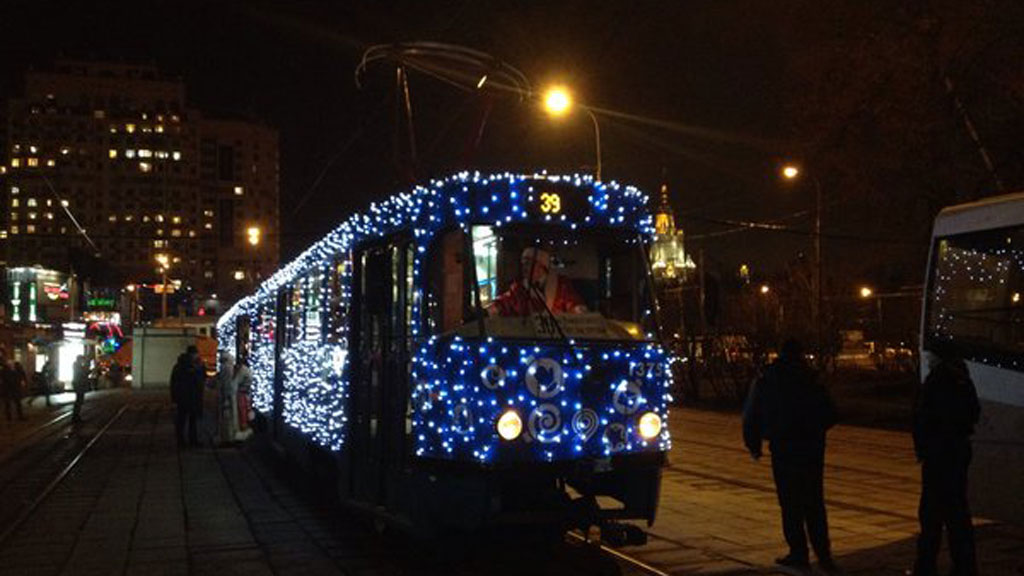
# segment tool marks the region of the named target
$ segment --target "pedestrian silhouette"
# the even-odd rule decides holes
[[[22,377],[20,377],[14,366],[10,362],[7,357],[5,348],[0,348],[0,396],[2,396],[6,418],[9,423],[12,419],[12,404],[20,421],[25,419],[21,403],[22,393],[22,379],[24,372],[22,371]]]
[[[805,360],[802,346],[799,341],[790,339],[783,344],[778,358],[755,384],[749,393],[743,415],[744,442],[754,460],[760,459],[764,439],[768,441],[771,454],[772,470],[781,511],[784,536],[789,548],[789,554],[775,560],[779,565],[804,570],[810,569],[807,539],[811,543],[821,569],[830,573],[838,570],[831,553],[823,486],[826,432],[836,422],[836,411],[829,395]]]
[[[75,395],[75,399],[72,414],[72,422],[78,424],[82,422],[81,413],[85,398],[86,393],[89,388],[90,363],[85,355],[78,355],[73,366],[72,385]]]
[[[922,486],[919,510],[920,533],[917,544],[917,554],[913,572],[914,576],[933,576],[937,574],[937,561],[943,528],[947,531],[954,576],[975,576],[977,572],[975,545],[971,516],[967,498],[967,474],[972,455],[971,436],[980,415],[980,407],[975,387],[964,361],[949,343],[941,341],[928,345],[936,360],[916,397],[913,424],[913,437],[916,456],[922,467]]]
[[[189,445],[193,447],[199,446],[197,430],[197,424],[202,415],[203,391],[205,380],[205,369],[195,346],[189,346],[184,354],[179,356],[171,374],[170,383],[172,401],[176,404],[175,425],[178,446],[182,447],[186,444],[185,429],[187,424],[188,435],[187,440]]]

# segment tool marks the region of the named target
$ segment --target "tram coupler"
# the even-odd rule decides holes
[[[605,521],[600,524],[601,541],[610,547],[615,548],[626,546],[638,546],[645,545],[648,540],[647,532],[635,525],[611,521]]]

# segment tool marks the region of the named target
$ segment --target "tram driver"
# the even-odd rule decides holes
[[[554,314],[574,314],[585,313],[587,309],[581,297],[574,288],[571,280],[558,274],[552,267],[551,254],[543,248],[528,247],[523,250],[520,260],[520,277],[503,293],[497,296],[487,310],[489,315],[507,317],[524,316],[545,311],[545,305]]]

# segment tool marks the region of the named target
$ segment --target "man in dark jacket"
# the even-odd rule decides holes
[[[189,346],[186,353],[180,355],[172,371],[170,384],[172,400],[176,405],[175,427],[179,447],[184,446],[186,439],[184,433],[187,420],[188,430],[188,444],[194,447],[199,445],[197,430],[197,421],[201,416],[205,372],[195,346]]]
[[[822,570],[829,572],[838,571],[831,554],[823,489],[826,431],[835,424],[836,417],[835,408],[829,395],[806,362],[801,344],[792,338],[784,343],[777,361],[767,368],[764,374],[751,390],[746,403],[743,416],[744,441],[754,460],[760,459],[763,440],[768,440],[771,453],[773,474],[782,515],[783,532],[789,548],[789,554],[776,560],[777,564],[809,571],[808,537]]]
[[[918,461],[922,463],[922,489],[919,510],[920,532],[914,569],[915,576],[933,576],[937,574],[937,560],[943,528],[947,531],[953,568],[951,574],[958,576],[974,576],[978,574],[971,514],[967,499],[967,474],[972,455],[971,436],[981,413],[976,390],[965,363],[948,342],[938,342],[930,346],[937,360],[918,393],[915,404],[913,432],[914,445]]]
[[[21,404],[21,383],[18,375],[13,365],[8,362],[5,349],[0,348],[0,396],[3,402],[7,421],[12,421],[12,404],[19,419],[24,420],[23,410]]]

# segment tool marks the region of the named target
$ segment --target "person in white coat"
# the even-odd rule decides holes
[[[234,404],[234,417],[233,421],[235,426],[234,439],[240,441],[247,439],[252,433],[252,429],[249,424],[251,419],[251,403],[250,394],[252,383],[252,374],[244,359],[235,364],[234,376],[232,380]]]
[[[221,443],[229,443],[234,441],[238,430],[237,421],[237,391],[235,383],[235,364],[234,359],[230,353],[222,352],[220,356],[220,366],[216,378],[216,382],[218,398],[218,433]]]

